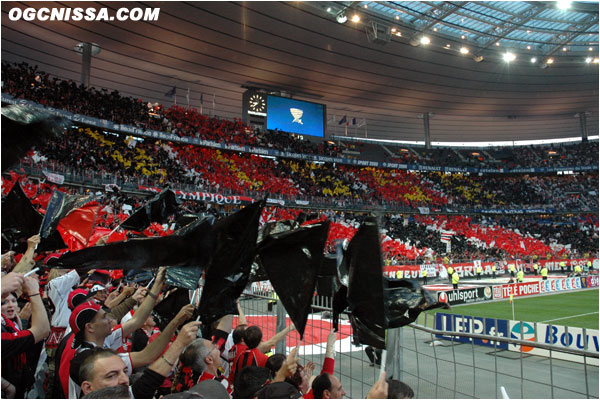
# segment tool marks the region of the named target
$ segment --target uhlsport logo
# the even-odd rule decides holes
[[[528,341],[535,342],[535,332],[534,328],[531,324],[527,322],[523,322],[519,323],[518,322],[514,324],[511,330],[510,335],[511,338],[515,339]],[[522,351],[528,352],[534,349],[530,346],[522,346]]]
[[[301,119],[303,115],[303,110],[295,108],[290,108],[290,112],[294,118],[292,122],[293,123],[298,123],[302,125],[303,125],[303,123]]]
[[[447,297],[446,292],[440,292],[439,295],[439,301],[442,302],[446,303],[448,302],[448,298]]]

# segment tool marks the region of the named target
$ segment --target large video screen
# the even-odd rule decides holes
[[[278,129],[287,132],[320,137],[325,137],[326,111],[326,105],[275,96],[269,95],[267,98],[267,129],[273,130]]]

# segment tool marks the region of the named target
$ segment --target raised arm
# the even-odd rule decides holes
[[[27,277],[24,279],[23,290],[30,297],[31,311],[31,326],[28,330],[33,334],[36,343],[37,343],[48,336],[50,332],[50,325],[46,311],[39,292],[39,284],[37,280],[31,277]]]
[[[28,247],[22,258],[12,271],[14,272],[25,273],[31,270],[35,264],[34,260],[34,256],[35,250],[41,239],[39,235],[34,235],[27,240]]]
[[[176,364],[179,357],[182,352],[192,341],[196,339],[198,328],[202,323],[196,320],[185,325],[181,330],[177,338],[162,356],[155,361],[146,369],[142,375],[132,386],[132,392],[135,398],[152,398],[155,392],[169,374]]]
[[[244,313],[240,305],[239,300],[239,299],[236,300],[238,312],[238,326],[247,325],[247,321]]]
[[[155,305],[157,299],[163,285],[166,273],[166,267],[161,267],[157,275],[156,279],[152,288],[131,319],[122,325],[123,333],[123,337],[127,337],[137,329],[141,328]]]
[[[277,333],[269,339],[263,342],[258,345],[258,349],[263,353],[267,353],[274,346],[280,341],[290,332],[295,329],[293,323],[281,331]]]
[[[178,327],[186,321],[190,319],[193,313],[194,309],[193,305],[189,304],[180,310],[180,311],[176,316],[153,342],[149,344],[141,352],[130,353],[130,356],[133,368],[144,366],[149,364],[156,360],[167,345]]]
[[[105,301],[105,305],[109,308],[112,309],[123,302],[126,299],[135,292],[135,288],[127,286],[125,286],[119,295],[109,300],[110,296],[109,294],[109,298]]]

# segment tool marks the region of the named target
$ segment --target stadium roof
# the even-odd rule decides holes
[[[178,103],[185,105],[188,88],[191,106],[211,111],[214,97],[216,115],[231,118],[241,116],[241,99],[246,87],[259,87],[289,94],[295,98],[325,103],[329,111],[329,134],[346,135],[346,128],[337,122],[345,115],[350,122],[355,117],[360,126],[347,127],[348,136],[411,141],[423,139],[423,115],[430,115],[431,141],[482,141],[562,138],[581,135],[579,114],[585,113],[590,136],[598,134],[598,64],[592,61],[598,58],[598,2],[573,2],[568,11],[558,9],[555,2],[401,2],[80,2],[2,2],[2,61],[33,63],[54,76],[79,81],[81,56],[72,49],[80,42],[98,43],[102,51],[92,59],[91,86],[120,90],[122,94],[169,105],[171,100],[164,95],[176,85]],[[159,19],[153,22],[87,21],[11,21],[7,15],[13,7],[45,7],[107,8],[111,16],[121,7],[160,7]],[[508,51],[517,58],[507,63],[503,58]],[[344,23],[338,22],[343,13],[349,19]],[[423,36],[428,36],[430,44],[422,45]],[[351,21],[356,13],[361,21]]]

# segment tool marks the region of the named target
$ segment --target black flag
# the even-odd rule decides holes
[[[166,280],[167,284],[177,287],[192,290],[197,289],[200,278],[205,267],[210,264],[214,242],[211,235],[210,243],[207,243],[206,249],[207,251],[206,256],[199,265],[195,266],[180,267],[172,266],[167,269],[166,276]],[[173,235],[178,236],[184,236],[197,229],[205,229],[210,228],[212,232],[212,227],[207,227],[206,222],[210,221],[214,218],[211,216],[207,217],[196,217],[186,225],[176,231]]]
[[[3,244],[8,244],[8,249],[2,251],[13,250],[18,253],[24,252],[27,246],[25,240],[38,233],[43,217],[33,206],[28,198],[23,191],[19,182],[16,182],[10,192],[2,202],[2,230]],[[49,237],[43,238],[38,246],[37,251],[62,249],[67,247],[59,233],[55,230]]]
[[[152,223],[156,222],[161,224],[167,222],[169,217],[177,211],[178,201],[173,191],[169,189],[165,189],[139,209],[122,223],[120,225],[121,228],[137,231],[142,231]]]
[[[413,281],[405,279],[396,280],[396,279],[385,278],[387,282],[388,287],[385,291],[385,295],[386,309],[388,313],[389,328],[395,328],[407,325],[415,321],[420,313],[424,311],[436,308],[450,308],[448,303],[438,302],[430,292],[424,289],[417,283]]]
[[[386,315],[386,305],[384,301],[384,282],[381,258],[379,232],[376,222],[372,218],[362,223],[349,245],[344,257],[344,262],[348,269],[347,303],[351,312],[350,319],[353,329],[355,342],[369,345],[379,348],[385,348],[385,330],[388,326]],[[334,301],[340,302],[339,294]]]
[[[124,241],[86,248],[75,252],[65,254],[58,259],[51,260],[48,266],[62,268],[73,268],[78,270],[95,269],[148,269],[163,266],[192,266],[205,265],[209,259],[214,245],[210,223],[205,220],[199,222],[182,236],[174,235],[163,237],[137,238]]]
[[[237,314],[236,299],[240,296],[248,282],[253,261],[255,257],[259,220],[265,202],[261,200],[244,208],[236,213],[216,222],[213,228],[216,235],[216,247],[211,263],[206,272],[205,282],[199,306],[199,311],[203,323],[206,327],[221,317],[228,314]]]
[[[35,109],[21,105],[10,105],[2,108],[1,124],[2,132],[1,169],[3,171],[15,164],[34,146],[39,146],[45,142],[49,138],[58,136],[64,129],[66,120],[60,117],[56,117],[45,111]]]
[[[317,277],[323,261],[323,251],[329,228],[329,222],[326,222],[299,228],[295,230],[270,235],[261,243],[257,251],[261,263],[265,269],[272,285],[302,338],[308,316],[311,310],[311,304],[315,289]]]

